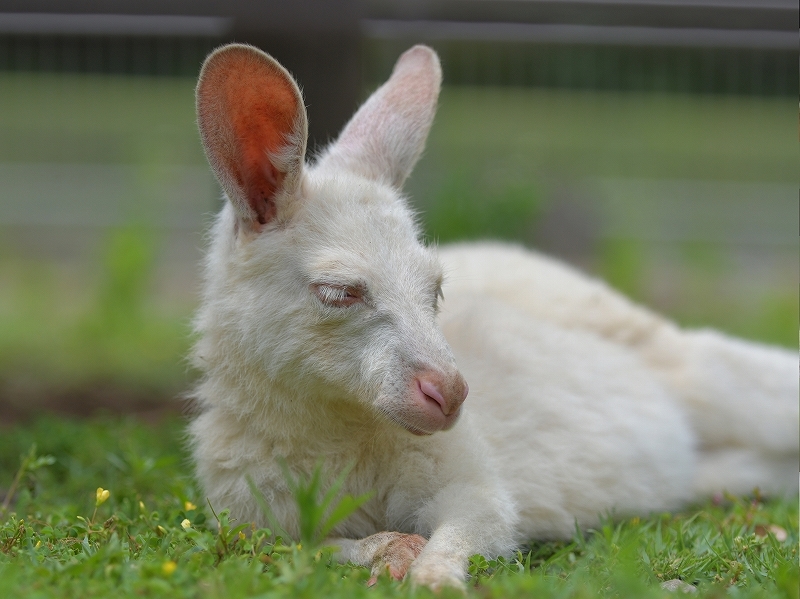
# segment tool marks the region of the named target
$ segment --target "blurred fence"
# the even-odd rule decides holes
[[[178,37],[100,36],[54,35],[50,36],[14,33],[0,36],[0,70],[28,72],[34,71],[80,73],[176,76],[196,76],[203,59],[217,45],[216,36],[210,38],[193,36]]]
[[[368,74],[383,73],[401,48],[412,40],[433,43],[442,57],[449,84],[484,85],[541,86],[560,88],[668,92],[796,95],[798,87],[798,63],[797,4],[789,1],[658,1],[562,1],[552,2],[433,2],[433,8],[402,11],[407,19],[375,18],[362,20],[362,30],[370,43]]]
[[[798,65],[796,49],[761,47],[746,48],[661,46],[623,46],[613,38],[606,44],[531,41],[439,40],[434,42],[442,58],[449,85],[478,85],[529,86],[580,89],[696,93],[715,93],[773,95],[796,95],[798,88]],[[367,55],[370,74],[385,72],[392,59],[409,40],[422,38],[411,33],[415,29],[385,30],[381,24],[371,24],[366,31],[373,36]],[[379,37],[391,34],[389,40]],[[792,36],[793,47],[798,41]]]
[[[250,3],[239,0],[224,2],[133,2],[97,3],[75,0],[58,2],[43,0],[20,2],[5,0],[0,6],[0,70],[37,70],[101,73],[195,76],[205,55],[215,45],[227,40],[250,41],[277,51],[278,59],[304,68],[296,56],[303,45],[316,47],[315,61],[323,60],[333,70],[344,54],[363,54],[367,80],[381,76],[408,41],[433,43],[443,57],[447,81],[451,84],[488,85],[530,85],[606,89],[773,94],[796,94],[798,82],[798,4],[790,0],[438,0],[405,2],[398,0],[344,0]],[[320,49],[313,41],[320,39],[328,45]],[[344,86],[358,83],[348,78]]]

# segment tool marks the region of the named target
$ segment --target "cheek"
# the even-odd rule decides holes
[[[327,322],[317,324],[308,331],[303,346],[303,370],[314,375],[324,385],[329,385],[360,400],[370,402],[383,384],[387,372],[397,367],[399,363],[392,339],[389,335],[376,334],[374,328],[368,331],[357,323],[336,323]]]
[[[366,340],[362,338],[349,347],[356,369],[351,371],[355,384],[359,387],[362,401],[373,404],[388,393],[395,396],[401,393],[406,386],[410,376],[408,365],[401,350],[397,335],[393,335],[389,330],[373,331],[372,337]]]

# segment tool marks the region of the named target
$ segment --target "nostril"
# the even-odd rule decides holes
[[[446,402],[443,396],[439,390],[434,384],[427,380],[422,379],[417,381],[421,392],[430,399],[437,403],[441,409],[443,413],[447,414]]]

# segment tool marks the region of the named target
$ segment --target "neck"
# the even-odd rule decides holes
[[[268,381],[261,377],[247,377],[240,371],[232,374],[226,373],[209,374],[199,387],[196,395],[205,409],[221,409],[263,436],[289,443],[316,444],[317,441],[324,444],[334,441],[344,447],[405,433],[398,427],[387,421],[369,406],[350,399],[316,395],[311,390],[277,381]]]

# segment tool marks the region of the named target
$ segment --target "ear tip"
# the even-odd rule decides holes
[[[277,60],[267,53],[252,45],[239,43],[230,43],[217,48],[208,55],[201,68],[198,79],[197,92],[209,86],[216,87],[232,73],[248,73],[253,76],[260,73],[271,73],[279,78],[290,81],[295,89],[298,96],[303,97],[293,77]]]
[[[216,110],[221,92],[239,79],[246,79],[253,85],[266,77],[283,83],[290,91],[297,101],[297,116],[301,121],[306,119],[302,92],[292,76],[275,58],[253,45],[238,43],[230,43],[218,47],[209,54],[201,67],[195,92],[198,116],[206,106]]]
[[[438,60],[438,56],[434,49],[424,44],[416,44],[403,53],[403,55],[411,55],[415,54],[420,56],[424,55],[432,58]]]
[[[233,68],[244,63],[251,63],[255,62],[269,65],[273,69],[277,68],[282,69],[277,61],[269,55],[258,48],[249,44],[231,43],[219,47],[212,51],[206,58],[201,68],[199,79],[202,82],[210,72],[218,71],[222,69],[233,67]]]
[[[402,69],[419,69],[427,71],[433,76],[437,83],[441,82],[442,75],[440,61],[437,53],[430,47],[422,44],[418,44],[405,51],[399,58],[395,67],[395,71]]]

